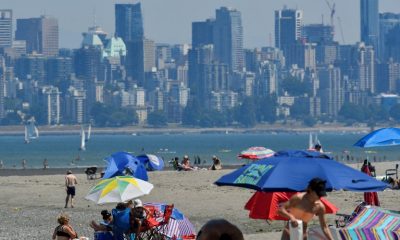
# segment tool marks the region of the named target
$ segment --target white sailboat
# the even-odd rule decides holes
[[[80,137],[81,135],[81,141],[79,150],[81,151],[85,151],[86,150],[85,145],[86,140],[85,133],[83,126],[81,126]]]
[[[91,134],[91,124],[89,124],[86,138],[85,140],[86,142],[90,140]]]
[[[37,127],[35,126],[34,121],[35,120],[31,120],[26,123],[28,124],[25,124],[25,133],[24,135],[25,143],[30,143],[31,138],[32,139],[35,139],[39,137],[39,132]]]

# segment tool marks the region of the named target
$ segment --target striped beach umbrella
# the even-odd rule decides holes
[[[238,156],[240,158],[244,159],[257,160],[273,156],[275,152],[273,150],[265,148],[266,147],[251,147],[241,152]]]
[[[161,233],[169,238],[174,239],[185,239],[185,237],[196,236],[196,231],[193,225],[187,217],[180,211],[174,207],[172,213],[171,217],[166,227],[161,229]],[[163,216],[165,209],[167,205],[164,203],[145,203],[144,206],[149,210],[155,213],[156,217],[156,221],[161,222],[163,221],[164,216]]]
[[[149,194],[153,187],[151,183],[129,176],[118,176],[113,178],[101,180],[98,184],[91,188],[85,199],[93,201],[98,204],[124,202],[144,195]]]

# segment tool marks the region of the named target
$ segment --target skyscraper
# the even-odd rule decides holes
[[[367,46],[368,45],[373,46],[375,51],[379,50],[378,49],[379,26],[379,5],[378,0],[360,0],[360,15],[361,19],[360,23],[361,23],[360,29],[361,37],[361,41],[365,42]]]
[[[290,45],[294,43],[301,38],[302,30],[303,14],[302,10],[288,9],[285,7],[284,9],[275,11],[275,47],[279,48],[283,50],[285,45]]]
[[[216,18],[214,28],[213,40],[214,46],[214,51],[216,60],[223,64],[227,65],[230,71],[237,71],[241,72],[244,67],[244,61],[243,38],[243,30],[241,18],[241,12],[235,9],[225,8],[227,7],[222,7],[216,10]]]
[[[17,29],[15,35],[15,40],[25,40],[26,44],[27,52],[30,53],[35,52],[43,54],[46,56],[54,56],[58,55],[59,37],[58,20],[55,18],[44,16],[39,17],[41,18],[17,19]]]
[[[143,22],[140,2],[135,4],[115,4],[115,27],[116,35],[122,38],[125,43],[133,40],[142,39],[144,36]]]
[[[12,10],[8,9],[3,9],[1,10],[0,11],[0,48],[7,47],[11,47],[12,43],[12,23],[13,19],[12,14]]]
[[[192,22],[192,48],[196,48],[205,45],[212,44],[213,42],[213,32],[215,21],[216,20],[210,19],[205,20],[207,21],[201,22]]]

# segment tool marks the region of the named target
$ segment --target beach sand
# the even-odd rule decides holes
[[[74,170],[74,174],[78,177],[78,182],[75,208],[64,209],[65,194],[64,185],[64,175],[59,172],[45,175],[37,175],[40,171],[21,170],[24,176],[4,176],[12,174],[6,170],[0,170],[0,224],[0,239],[50,239],[54,228],[57,224],[56,217],[59,213],[64,211],[71,215],[71,223],[79,234],[93,239],[93,232],[88,224],[91,219],[100,221],[100,210],[113,208],[116,204],[110,204],[99,206],[83,198],[98,180],[87,180],[83,170]],[[283,224],[280,220],[270,224],[265,221],[249,219],[247,211],[242,208],[255,191],[233,187],[218,187],[213,184],[218,178],[232,170],[211,171],[201,170],[191,172],[184,172],[166,171],[149,173],[150,182],[154,184],[154,188],[151,194],[141,198],[143,202],[159,202],[172,203],[188,217],[195,226],[198,231],[202,225],[210,219],[219,218],[224,218],[235,224],[243,231],[246,239],[279,239]],[[328,199],[340,208],[339,212],[349,214],[363,198],[363,193],[338,191],[329,193]],[[384,209],[400,210],[398,203],[400,192],[396,190],[387,190],[378,194]],[[374,163],[378,175],[383,175],[385,169],[396,167],[394,162]],[[334,215],[328,215],[329,224],[334,224]],[[316,217],[313,223],[318,224]]]

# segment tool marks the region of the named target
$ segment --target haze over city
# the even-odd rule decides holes
[[[224,6],[236,8],[241,11],[244,30],[244,47],[253,47],[270,46],[270,33],[272,40],[272,45],[274,40],[274,10],[279,9],[286,5],[290,8],[298,8],[304,10],[304,24],[321,23],[323,13],[325,24],[329,22],[330,11],[324,0],[252,0],[248,1],[238,0],[147,0],[141,1],[144,20],[145,36],[160,43],[191,43],[191,22],[215,16],[215,9]],[[112,36],[114,32],[114,3],[135,3],[140,1],[114,0],[71,0],[67,1],[57,0],[1,0],[1,7],[13,9],[15,18],[28,18],[46,14],[58,18],[60,31],[60,47],[73,48],[79,47],[82,39],[81,33],[87,31],[88,27],[93,25],[94,14],[96,23]],[[342,19],[343,28],[346,44],[354,43],[360,40],[359,22],[359,0],[334,0],[336,7],[336,15]],[[400,4],[398,0],[380,0],[380,12],[400,12]],[[335,39],[340,40],[340,35],[336,34]]]

